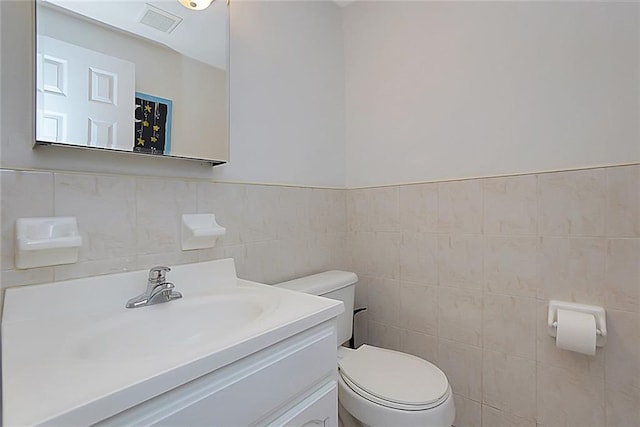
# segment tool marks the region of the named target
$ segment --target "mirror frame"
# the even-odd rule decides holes
[[[38,53],[37,49],[38,29],[38,11],[40,0],[31,0],[32,5],[33,33],[32,47],[33,73],[33,81],[32,85],[33,91],[33,109],[32,113],[33,125],[33,140],[32,149],[43,146],[51,146],[110,153],[121,153],[150,158],[175,159],[186,160],[207,164],[212,167],[225,164],[229,162],[230,152],[230,75],[231,21],[230,0],[216,0],[226,2],[226,62],[227,66],[226,71],[226,118],[227,134],[225,143],[227,147],[227,159],[210,159],[171,155],[162,155],[121,150],[117,150],[99,147],[84,146],[61,142],[42,141],[37,139],[37,90],[37,75]],[[110,25],[104,24],[105,27],[112,28]]]

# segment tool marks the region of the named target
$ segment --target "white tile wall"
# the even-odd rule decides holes
[[[2,170],[2,286],[16,286],[149,267],[155,264],[178,264],[228,257],[235,258],[240,277],[270,283],[328,269],[350,269],[360,275],[355,304],[370,308],[356,319],[356,341],[401,350],[437,362],[451,380],[457,411],[456,427],[555,426],[601,427],[638,426],[640,420],[640,165],[576,171],[351,190],[341,190],[221,183],[211,181],[124,176]],[[13,266],[13,236],[16,217],[76,215],[85,241],[77,264],[16,271]],[[609,337],[606,347],[590,357],[557,349],[546,330],[547,301],[552,298],[603,305],[607,309]],[[181,252],[179,234],[181,214],[213,212],[228,232],[214,249]]]
[[[374,312],[365,315],[369,319],[368,340],[372,343],[428,356],[446,372],[453,387],[457,412],[456,427],[545,426],[615,427],[640,425],[640,219],[640,165],[399,186],[398,209],[388,206],[385,212],[398,212],[401,234],[399,247],[387,243],[374,258],[365,239],[355,236],[351,263],[370,295],[380,295],[383,277],[392,278],[400,271],[400,302],[381,307],[382,299],[375,301]],[[605,306],[610,336],[606,346],[592,357],[557,349],[546,328],[548,299],[561,299]],[[349,210],[347,229],[381,233],[368,218],[367,201],[379,197],[393,203],[388,189],[373,188],[347,191],[347,206],[359,206]],[[384,317],[372,320],[375,311],[385,311]]]
[[[30,172],[2,170],[2,287],[8,287],[147,268],[160,264],[174,265],[228,257],[235,258],[240,277],[271,283],[328,269],[347,268],[345,233],[347,221],[345,190],[341,190],[219,183],[211,181],[55,172]],[[27,270],[14,270],[14,225],[17,217],[76,215],[83,240],[78,263]],[[213,249],[181,251],[180,232],[181,214],[213,212],[228,233],[219,240],[219,246]]]
[[[539,230],[541,235],[563,235],[600,236],[604,234],[605,227],[606,193],[606,169],[589,169],[591,170],[561,172],[538,175],[538,190]]]

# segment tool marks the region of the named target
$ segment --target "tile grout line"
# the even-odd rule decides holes
[[[485,352],[485,338],[484,334],[485,322],[484,324],[485,316],[486,293],[484,289],[486,280],[485,273],[485,238],[484,233],[485,229],[484,225],[485,219],[485,182],[483,179],[480,183],[481,200],[482,204],[481,220],[482,252],[481,256],[482,260],[482,274],[481,293],[482,297],[481,302],[481,345],[482,349],[481,354],[481,370],[480,375],[481,379],[480,402],[480,426],[483,426],[485,375],[484,374]]]
[[[540,209],[540,191],[539,174],[534,175],[535,181],[536,214],[536,225],[535,260],[535,289],[536,301],[534,306],[535,308],[535,319],[536,319],[534,343],[534,354],[535,360],[534,367],[535,377],[534,400],[534,420],[537,427],[539,420],[539,411],[538,392],[539,388],[538,355],[538,330],[537,319],[539,311],[538,306],[538,298],[540,295],[540,282],[539,265],[540,259],[539,255],[540,233],[540,224],[541,220]]]

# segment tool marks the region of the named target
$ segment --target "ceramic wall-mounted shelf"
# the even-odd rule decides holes
[[[77,222],[75,217],[43,217],[41,218],[20,218],[16,220],[16,239],[15,262],[17,269],[24,269],[47,266],[73,263],[77,262],[79,249],[83,241],[78,230]]]
[[[214,247],[218,237],[225,234],[226,230],[216,222],[214,214],[190,214],[182,216],[182,250],[188,250],[208,248]]]

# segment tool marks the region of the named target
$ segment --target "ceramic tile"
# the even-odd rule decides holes
[[[137,269],[146,270],[156,266],[172,266],[193,263],[201,261],[200,256],[200,251],[196,250],[191,251],[167,252],[164,253],[139,255],[137,258]]]
[[[210,248],[197,251],[198,253],[198,261],[203,262],[222,259],[226,258],[225,253],[225,249],[228,247],[218,246],[219,247]]]
[[[39,268],[35,268],[19,270],[3,270],[0,274],[0,280],[3,289],[14,286],[18,286],[54,282],[54,272],[53,267],[41,267]]]
[[[367,189],[357,189],[347,191],[346,200],[347,226],[348,231],[355,231],[359,232],[368,231],[373,231],[370,225],[371,205],[371,198],[370,196],[371,190]]]
[[[320,232],[333,232],[346,231],[346,199],[344,190],[324,189],[308,189],[310,227],[311,231]],[[273,220],[278,220],[278,218],[273,218]]]
[[[307,261],[307,270],[312,271],[339,270],[352,271],[348,262],[345,233],[340,232],[334,233],[316,234],[317,240],[313,239],[309,240],[309,258]],[[322,260],[322,263],[317,263],[313,260]]]
[[[606,169],[607,179],[606,225],[607,235],[613,237],[624,236],[633,237],[631,236],[640,237],[640,165],[634,165],[622,167],[612,167]]]
[[[400,350],[404,352],[421,358],[437,365],[438,361],[438,341],[436,337],[418,332],[407,330],[402,330],[400,334]]]
[[[300,262],[304,265],[306,270],[315,272],[327,270],[344,270],[351,271],[350,263],[347,261],[348,257],[344,233],[308,233],[295,240],[305,240],[307,244],[306,255],[306,259],[299,258]]]
[[[484,241],[484,289],[490,292],[516,296],[535,297],[537,292],[537,271],[536,267],[537,249],[537,238],[533,236],[485,236]]]
[[[453,288],[440,287],[438,291],[439,306],[438,317],[438,336],[444,338],[471,345],[479,346],[482,345],[482,291]]]
[[[576,375],[560,368],[550,366],[543,363],[538,363],[537,372],[537,421],[541,426],[592,427],[605,426],[604,379],[583,375]]]
[[[120,257],[105,259],[85,261],[72,264],[58,265],[54,267],[54,275],[55,281],[59,281],[108,274],[113,274],[137,270],[136,257],[133,256],[129,257]],[[146,283],[141,283],[141,293],[144,289]]]
[[[533,360],[536,358],[536,300],[532,298],[525,298],[488,294],[484,294],[483,320],[483,344],[485,348],[520,356]]]
[[[482,236],[478,235],[440,235],[438,238],[438,277],[440,286],[449,286],[473,289],[482,289],[483,277],[483,243]]]
[[[303,233],[310,231],[309,210],[311,190],[306,188],[286,187],[279,187],[276,202],[278,206],[278,217],[273,219],[277,225],[277,239],[296,239]],[[346,220],[346,212],[345,214],[345,222]]]
[[[226,228],[225,235],[219,237],[216,243],[221,246],[233,246],[241,243],[240,233],[243,229],[245,221],[244,218],[246,211],[246,186],[241,184],[218,183],[206,182],[197,182],[197,213],[211,213],[215,214],[217,223]]]
[[[606,390],[606,427],[637,427],[640,420],[640,389],[635,388],[624,392],[607,387]]]
[[[411,233],[403,232],[401,237],[400,248],[400,278],[405,281],[427,284],[437,285],[438,281],[438,239],[436,235],[424,233]]]
[[[310,245],[317,247],[321,247],[322,243],[317,242],[318,239],[310,238],[312,239],[289,239],[276,241],[277,250],[280,263],[280,267],[278,272],[283,281],[294,279],[303,276],[307,271],[311,270],[318,271],[323,270],[323,268],[309,268],[311,258],[320,264],[324,265],[326,261],[322,255],[328,255],[328,251],[319,250],[319,256],[310,257]]]
[[[352,271],[352,266],[350,256],[348,252],[349,248],[348,241],[347,232],[341,232],[339,233],[328,233],[327,236],[331,241],[330,252],[331,250],[330,257],[332,265],[330,268],[347,271]]]
[[[374,321],[395,326],[399,326],[400,314],[400,283],[396,280],[374,278],[370,278],[367,283],[369,303],[368,318]]]
[[[372,233],[357,233],[357,240],[356,253],[353,255],[358,258],[360,265],[356,264],[364,274],[375,277],[380,277],[394,279],[398,279],[400,270],[399,259],[399,249],[401,237],[400,233],[388,232],[374,232]]]
[[[434,183],[428,184],[407,185],[401,186],[399,190],[400,216],[400,225],[402,231],[417,232],[436,232],[438,229],[438,197],[437,184]]]
[[[457,394],[454,394],[454,404],[456,413],[455,416],[454,427],[482,427],[482,415],[480,403],[466,398]]]
[[[484,207],[484,223],[483,230],[485,234],[526,234],[535,235],[537,230],[537,209],[536,190],[537,184],[535,175],[518,176],[499,178],[494,178],[483,180]]]
[[[401,329],[392,326],[377,322],[373,320],[369,322],[368,335],[368,344],[375,346],[400,351],[400,339]]]
[[[242,227],[240,231],[240,238],[243,243],[251,243],[262,242],[276,239],[277,235],[278,204],[279,188],[275,186],[263,185],[246,185],[246,197],[243,208],[244,208]]]
[[[137,178],[136,183],[137,237],[137,254],[146,254],[181,251],[181,218],[183,214],[197,213],[197,191],[195,182],[177,180],[161,179],[153,179]]]
[[[2,270],[14,270],[15,221],[19,218],[38,217],[46,217],[53,216],[54,212],[53,174],[45,172],[27,172],[8,170],[1,170],[0,174],[2,201],[0,208],[0,216],[2,223],[2,237],[1,258]],[[15,277],[20,276],[23,280],[29,275],[23,274],[11,274]],[[3,286],[8,286],[7,282],[3,282]]]
[[[108,259],[116,257],[134,257],[136,253],[136,226],[137,220],[135,178],[126,177],[54,173],[55,199],[54,208],[56,216],[76,216],[83,241],[79,253],[79,261],[98,260]],[[166,194],[167,199],[174,195]],[[175,222],[175,218],[171,218],[171,222]]]
[[[464,397],[472,399],[479,402],[482,398],[482,351],[480,348],[466,345],[450,341],[438,339],[438,366],[444,372],[448,379],[453,392]]]
[[[606,276],[607,298],[607,308],[628,311],[640,312],[640,239],[609,239],[608,244],[606,258]]]
[[[369,253],[367,247],[372,238],[370,237],[371,233],[367,232],[347,232],[347,251],[346,256],[351,269],[359,275],[371,275],[370,267]]]
[[[531,360],[492,351],[484,350],[483,355],[483,403],[493,407],[530,420],[534,420],[536,415],[536,362]]]
[[[17,216],[53,216],[54,179],[52,173],[2,171],[3,202],[2,206],[3,248],[2,286],[30,284],[145,267],[149,264],[177,264],[230,257],[235,259],[239,277],[271,283],[334,268],[353,270],[360,275],[357,303],[372,310],[359,315],[355,325],[356,341],[401,350],[437,363],[447,374],[453,388],[457,414],[456,426],[535,426],[535,420],[521,418],[538,399],[538,427],[572,426],[597,427],[606,426],[632,426],[638,418],[640,373],[640,326],[637,261],[639,227],[637,182],[640,166],[584,171],[346,191],[163,179],[58,174],[57,183],[68,185],[55,199],[55,208],[71,207],[98,222],[109,209],[95,209],[114,197],[113,205],[125,204],[128,197],[115,194],[125,181],[135,181],[132,204],[140,218],[152,218],[142,226],[148,234],[146,246],[132,245],[132,257],[101,258],[70,265],[20,271],[12,270],[13,222]],[[550,297],[606,306],[610,336],[606,347],[593,358],[558,349],[546,330],[546,308]],[[179,233],[174,232],[186,207],[192,212],[213,212],[228,232],[213,249],[182,252],[179,247]],[[533,356],[538,359],[537,391],[532,399],[523,377],[530,375]],[[94,254],[107,253],[106,247],[93,247]],[[562,408],[558,403],[561,396],[571,396]],[[139,224],[136,233],[130,233],[134,241],[142,232]],[[36,198],[22,198],[25,193],[43,195]],[[541,211],[531,208],[537,196]],[[535,324],[531,313],[536,295]],[[608,236],[609,238],[586,238],[573,236]],[[148,246],[158,253],[143,253]],[[533,237],[537,227],[543,238]]]
[[[280,266],[283,261],[279,258],[277,241],[269,241],[267,242],[259,242],[248,244],[246,246],[247,279],[261,283],[270,284],[276,283],[289,279],[284,277],[280,274],[281,268]]]
[[[606,199],[605,169],[591,169],[587,170],[562,172],[542,174],[538,176],[539,233],[546,236],[580,235],[585,236],[600,236],[604,235]]]
[[[371,201],[370,203],[371,211],[369,215],[370,225],[373,231],[391,231],[396,232],[400,230],[399,197],[399,190],[397,186],[387,187],[369,189]]]
[[[343,255],[345,250],[342,246],[341,236],[337,234],[311,233],[305,233],[290,241],[292,246],[288,250],[286,257],[281,255],[280,263],[285,269],[285,264],[297,264],[292,268],[296,277],[333,269],[343,269],[336,259],[340,259]]]
[[[539,239],[538,250],[538,260],[539,298],[563,300],[603,306],[606,304],[605,267],[607,239],[593,238],[554,238],[544,237]]]
[[[590,376],[604,378],[604,368],[606,348],[597,348],[596,353],[594,357],[565,350],[556,347],[555,338],[549,335],[547,323],[548,315],[548,301],[544,300],[537,300],[537,319],[536,323],[537,327],[537,361],[550,365],[564,369],[577,376]]]
[[[244,279],[249,280],[251,269],[249,263],[248,256],[248,252],[247,245],[237,245],[233,246],[227,246],[221,247],[222,251],[222,258],[230,258],[234,259],[236,270],[237,277]]]
[[[482,420],[483,426],[490,427],[536,427],[536,421],[525,419],[492,407],[487,405],[483,405],[482,410]]]
[[[475,179],[476,180],[454,181],[450,182],[438,183],[438,230],[442,232],[463,233],[469,234],[482,232],[482,207],[483,201],[481,180]]]
[[[402,282],[400,288],[400,313],[399,326],[409,330],[425,333],[431,335],[436,335],[438,328],[438,287],[434,286],[423,286],[405,282]]]
[[[610,386],[630,394],[632,389],[640,389],[640,314],[634,313],[607,310],[607,328],[608,334],[606,346],[605,367],[605,379]]]

